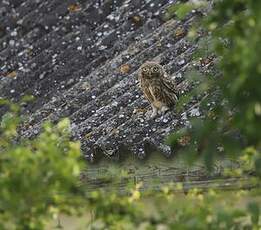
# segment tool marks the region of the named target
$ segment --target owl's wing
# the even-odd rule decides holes
[[[176,84],[174,80],[164,76],[162,79],[162,83],[165,89],[171,92],[176,93],[177,89],[177,88]]]
[[[178,99],[175,93],[175,86],[171,81],[169,82],[165,81],[165,79],[162,79],[159,84],[156,84],[151,87],[151,90],[155,100],[160,101],[164,103],[169,106],[173,105],[177,100]]]

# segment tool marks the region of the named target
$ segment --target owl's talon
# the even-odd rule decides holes
[[[151,116],[150,116],[152,119],[156,117],[157,116],[157,112],[155,113],[156,112],[152,112]]]
[[[162,106],[161,111],[160,109],[161,114],[165,114],[169,109],[170,108],[166,106]]]

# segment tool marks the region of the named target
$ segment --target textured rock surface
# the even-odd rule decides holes
[[[86,158],[94,160],[100,153],[113,158],[118,158],[120,154],[132,154],[143,159],[146,153],[147,144],[168,156],[174,151],[164,144],[164,138],[178,127],[186,125],[188,116],[200,116],[196,100],[189,105],[186,112],[182,114],[178,114],[175,109],[156,119],[148,119],[149,104],[144,98],[137,84],[137,70],[141,64],[147,60],[155,60],[164,65],[170,76],[176,79],[180,87],[187,91],[191,88],[184,77],[184,72],[192,66],[192,55],[197,46],[186,39],[186,33],[193,20],[201,14],[197,12],[190,13],[182,22],[176,19],[165,20],[165,12],[168,6],[175,1],[157,0],[130,1],[126,0],[81,0],[76,2],[72,0],[50,0],[46,1],[16,0],[2,0],[0,4],[0,96],[19,100],[23,95],[31,94],[36,97],[35,102],[24,107],[24,113],[28,115],[28,119],[21,130],[21,136],[32,137],[39,132],[42,122],[48,119],[55,122],[64,117],[69,117],[72,122],[72,130],[74,138],[82,142],[82,148]],[[4,114],[4,108],[1,108],[0,115]]]

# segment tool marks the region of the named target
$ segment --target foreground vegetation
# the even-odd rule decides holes
[[[261,172],[260,137],[261,98],[260,83],[261,68],[258,57],[260,53],[261,15],[261,2],[250,0],[234,0],[232,1],[219,1],[211,15],[206,19],[204,30],[212,33],[208,38],[211,44],[210,50],[204,50],[203,54],[207,56],[214,52],[220,59],[218,64],[222,74],[218,77],[210,76],[208,82],[202,82],[199,86],[200,93],[208,95],[201,103],[201,108],[207,116],[202,120],[191,120],[191,127],[174,134],[168,140],[170,144],[176,145],[180,138],[189,137],[190,143],[184,150],[184,155],[189,156],[190,162],[199,157],[203,158],[206,165],[210,171],[217,155],[229,155],[240,161],[244,167],[226,173],[240,177],[246,177],[256,185],[256,189],[251,190],[223,191],[211,190],[203,191],[198,189],[184,190],[182,184],[173,184],[162,188],[160,192],[140,193],[141,184],[135,185],[130,191],[128,195],[120,195],[116,192],[94,191],[90,194],[86,194],[84,187],[79,185],[79,176],[84,165],[81,159],[79,142],[70,141],[70,134],[69,121],[65,119],[54,126],[49,123],[45,124],[40,135],[31,140],[18,140],[17,129],[20,123],[19,107],[2,99],[0,104],[9,106],[9,111],[1,118],[0,139],[0,229],[45,229],[46,225],[50,219],[57,219],[60,214],[79,215],[90,211],[92,217],[83,229],[234,229],[260,229],[260,180]],[[184,12],[192,7],[186,3],[174,9],[181,18]],[[210,108],[206,105],[214,101],[215,105]],[[195,34],[195,29],[188,34]]]
[[[52,218],[59,223],[59,216],[63,214],[76,216],[80,215],[87,216],[82,229],[196,229],[228,229],[232,228],[245,229],[258,229],[260,225],[260,189],[255,189],[248,191],[239,189],[235,191],[220,191],[212,189],[206,190],[194,189],[186,190],[181,183],[161,187],[161,191],[152,191],[140,192],[141,184],[131,185],[128,194],[120,195],[115,191],[115,187],[106,191],[98,190],[87,194],[84,186],[80,185],[79,180],[80,172],[83,168],[83,163],[80,158],[80,146],[78,142],[70,142],[69,137],[69,123],[66,119],[59,122],[56,126],[46,123],[43,128],[42,133],[36,138],[32,140],[25,140],[19,145],[13,140],[16,135],[16,125],[19,120],[17,116],[16,106],[10,106],[14,109],[3,117],[1,125],[1,155],[0,193],[1,197],[0,206],[0,223],[1,229],[45,229]],[[254,153],[250,151],[241,159],[248,170],[253,168],[254,158]],[[257,177],[247,177],[251,185],[258,186],[260,181]],[[243,172],[229,172],[233,173],[240,174]]]

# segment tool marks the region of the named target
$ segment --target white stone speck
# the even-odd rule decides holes
[[[163,123],[167,123],[168,121],[168,119],[164,118],[163,121]]]
[[[124,114],[120,114],[119,117],[120,118],[124,118]]]
[[[10,35],[14,37],[15,36],[17,36],[17,31],[15,30],[11,32]]]
[[[15,45],[15,41],[14,40],[10,40],[9,43],[10,46],[14,46]]]
[[[19,25],[22,25],[23,21],[23,19],[21,19],[17,21],[18,26]]]
[[[117,101],[113,101],[115,102],[112,102],[112,106],[116,106],[114,107],[118,106],[118,102]]]
[[[194,117],[197,116],[195,117],[199,116],[200,116],[199,108],[195,108],[190,111],[190,116]]]
[[[109,15],[108,14],[107,19],[112,20],[114,19],[114,16],[113,15]]]
[[[183,65],[185,62],[185,60],[183,59],[177,62],[178,65]]]
[[[107,46],[101,45],[100,47],[99,45],[99,50],[104,50],[108,47]]]

